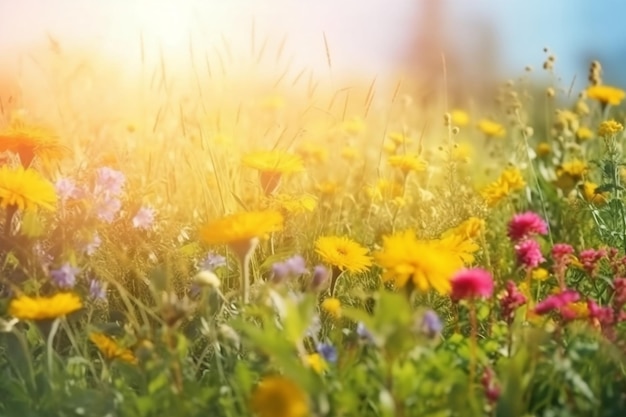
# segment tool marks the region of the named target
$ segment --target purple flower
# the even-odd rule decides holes
[[[422,330],[428,337],[433,338],[441,332],[443,328],[443,325],[439,317],[435,312],[431,310],[427,310],[424,314],[422,320]]]
[[[121,193],[126,180],[125,175],[121,172],[108,167],[102,167],[97,170],[97,175],[95,189],[96,194],[102,193],[108,196],[117,196]]]
[[[152,226],[154,222],[155,216],[155,210],[150,207],[141,207],[135,215],[132,220],[133,227],[138,229],[149,230]]]
[[[107,283],[103,283],[100,281],[95,279],[91,279],[89,285],[89,295],[92,300],[105,300],[106,298],[107,287]]]
[[[115,217],[121,208],[121,201],[116,198],[107,198],[103,201],[101,201],[96,210],[97,212],[97,217],[101,220],[111,224],[115,218]]]
[[[539,243],[533,240],[525,240],[515,245],[515,250],[517,258],[518,264],[528,269],[532,269],[536,268],[539,264],[545,261],[544,257],[543,257]]]
[[[273,281],[278,283],[282,281],[291,276],[298,276],[303,274],[307,272],[305,261],[303,257],[299,255],[296,255],[288,259],[283,262],[278,262],[273,264],[272,268],[273,276]]]
[[[207,256],[200,265],[200,269],[203,270],[215,271],[218,268],[227,265],[226,258],[223,256],[214,252],[209,252]]]
[[[72,266],[67,262],[58,269],[50,271],[51,278],[55,284],[59,287],[63,289],[68,289],[73,288],[76,283],[76,276],[81,270]]]
[[[310,289],[313,291],[317,291],[321,290],[328,281],[330,274],[328,270],[325,266],[321,265],[314,266],[313,275],[310,285]]]
[[[92,256],[101,245],[102,241],[98,234],[96,232],[93,237],[92,241],[87,243],[84,247],[83,249],[85,254],[89,256]]]
[[[329,363],[336,363],[338,358],[338,354],[336,348],[330,344],[326,343],[319,343],[317,346],[317,352]]]
[[[362,339],[366,340],[373,343],[374,341],[374,337],[373,335],[362,322],[358,322],[357,324],[356,331],[357,335]]]
[[[55,187],[57,194],[61,201],[65,201],[71,198],[76,198],[79,194],[79,190],[76,185],[74,181],[68,178],[61,178],[55,182]]]

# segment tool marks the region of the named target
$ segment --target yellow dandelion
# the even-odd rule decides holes
[[[368,250],[349,238],[344,236],[322,236],[316,240],[315,245],[316,251],[320,256],[323,261],[342,270],[346,270],[352,273],[360,273],[365,271],[370,267],[372,262],[371,257],[367,255]]]
[[[309,415],[309,407],[307,395],[299,386],[292,381],[282,376],[270,376],[263,379],[255,389],[252,394],[251,399],[251,408],[254,414],[258,417],[305,417]]]
[[[427,162],[422,159],[419,155],[413,154],[409,154],[405,155],[397,155],[389,156],[388,162],[390,166],[395,167],[401,170],[405,175],[412,171],[419,172],[425,171],[428,166]]]
[[[264,238],[270,233],[282,230],[283,226],[283,217],[280,212],[271,210],[259,211],[243,212],[223,217],[212,222],[203,227],[201,234],[202,239],[208,244],[235,244],[239,242],[249,241],[254,238]]]
[[[488,137],[504,137],[506,134],[506,130],[504,126],[494,121],[486,119],[482,119],[478,124],[478,129],[482,132]]]
[[[49,297],[43,297],[39,296],[31,297],[23,295],[19,296],[11,301],[9,305],[9,314],[14,317],[21,320],[49,320],[58,318],[74,312],[82,308],[82,303],[79,297],[73,293],[59,293]]]
[[[457,253],[451,252],[442,242],[418,240],[413,230],[407,230],[383,238],[383,246],[381,250],[373,255],[376,261],[385,271],[383,275],[383,281],[393,281],[397,287],[401,288],[411,284],[420,291],[426,292],[431,288],[442,294],[447,294],[450,290],[450,279],[457,270],[463,267],[463,262]]]
[[[532,279],[536,280],[541,282],[547,280],[549,277],[549,272],[544,268],[537,268],[532,271]]]
[[[622,124],[614,120],[609,120],[607,121],[603,121],[600,125],[598,129],[598,135],[601,137],[610,137],[615,135],[618,133],[622,132],[624,128]]]
[[[322,374],[326,370],[328,366],[326,362],[322,356],[318,353],[314,353],[306,356],[305,361],[308,367],[314,370],[318,374]]]
[[[594,136],[594,132],[590,129],[587,127],[583,126],[579,128],[578,128],[576,132],[576,136],[577,140],[581,142],[589,140],[593,138]]]
[[[523,189],[526,185],[525,181],[520,170],[514,167],[511,167],[504,170],[501,175],[500,179],[513,191],[518,191]]]
[[[132,364],[137,364],[137,359],[133,353],[133,352],[118,345],[116,341],[104,334],[93,332],[89,334],[89,339],[98,349],[107,360],[118,360]]]
[[[485,226],[485,220],[475,217],[470,217],[457,226],[445,232],[443,236],[456,235],[462,236],[470,239],[474,239],[480,236]]]
[[[487,186],[481,191],[481,195],[489,207],[493,207],[514,192],[523,189],[526,185],[521,173],[517,168],[510,168],[505,170],[497,180]]]
[[[536,152],[539,157],[545,157],[549,155],[550,155],[551,151],[552,151],[551,146],[548,142],[542,142],[538,144],[536,148]]]
[[[468,113],[462,110],[457,109],[450,111],[451,119],[451,120],[454,126],[462,127],[467,126],[470,122],[470,118]]]
[[[0,168],[0,207],[6,208],[9,206],[14,206],[21,210],[36,209],[40,207],[49,210],[54,210],[57,199],[56,191],[54,185],[43,177],[36,171],[30,168],[24,169],[23,167],[11,168],[5,165]]]
[[[464,264],[468,265],[474,262],[474,254],[479,250],[479,246],[471,239],[458,233],[452,233],[444,236],[440,239],[432,241],[432,245],[443,252],[455,254]]]
[[[15,123],[10,127],[0,132],[0,153],[8,151],[19,154],[23,166],[28,167],[33,159],[37,157],[46,163],[59,161],[71,154],[70,149],[60,143],[56,135],[45,129],[39,127],[29,126],[21,123]]]
[[[337,319],[341,317],[342,313],[342,308],[341,303],[339,299],[333,297],[329,297],[324,300],[321,305],[321,308],[328,313],[333,317]]]
[[[610,104],[611,105],[619,105],[626,96],[626,92],[625,91],[615,87],[603,85],[590,86],[586,91],[587,97],[588,97],[597,101],[604,105]]]
[[[275,150],[273,151],[259,151],[246,154],[242,158],[242,165],[258,170],[261,184],[263,189],[266,194],[272,194],[278,187],[283,175],[296,173],[304,170],[304,166],[303,161],[299,155],[290,154],[282,151]]]
[[[593,204],[597,207],[602,207],[608,202],[609,194],[608,192],[597,192],[598,185],[590,181],[586,181],[580,186],[583,198],[589,203]]]

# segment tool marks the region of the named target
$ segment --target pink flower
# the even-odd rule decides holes
[[[599,261],[607,255],[606,250],[602,249],[594,250],[596,249],[588,249],[580,252],[579,257],[581,263],[582,263],[585,270],[589,275],[594,276],[599,266]]]
[[[545,259],[542,254],[539,244],[533,240],[524,240],[515,245],[515,249],[518,263],[528,269],[532,269],[537,267],[541,263],[545,261]]]
[[[502,316],[509,325],[512,322],[515,310],[526,303],[527,301],[526,297],[520,292],[516,285],[513,281],[509,280],[506,284],[504,296],[500,299],[501,313]]]
[[[551,254],[555,264],[561,265],[565,265],[569,263],[571,259],[570,255],[574,253],[574,249],[571,245],[563,243],[556,243],[552,248]]]
[[[534,311],[537,314],[542,315],[547,313],[553,310],[560,310],[564,307],[571,303],[578,301],[581,298],[578,292],[574,290],[565,290],[558,294],[552,295],[548,297],[541,302],[536,305]]]
[[[456,273],[456,274],[451,280],[452,291],[451,298],[455,301],[463,299],[486,298],[490,297],[492,295],[494,286],[493,282],[493,278],[490,272],[479,268],[474,268],[472,269],[464,269]]]
[[[536,213],[530,211],[515,215],[508,224],[508,236],[514,243],[525,239],[537,234],[545,235],[548,231],[547,223]]]

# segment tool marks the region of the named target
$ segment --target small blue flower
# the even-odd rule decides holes
[[[200,269],[203,270],[208,270],[214,272],[218,268],[227,265],[226,258],[223,256],[214,252],[209,252],[205,259],[201,262]]]
[[[440,334],[443,329],[443,325],[439,317],[435,312],[431,310],[427,310],[424,314],[422,320],[422,330],[428,337],[433,338]]]
[[[359,322],[357,323],[356,332],[357,334],[360,338],[372,343],[374,342],[374,337],[373,335],[366,327],[363,322]]]
[[[55,284],[59,287],[63,289],[69,289],[74,287],[76,283],[76,276],[81,270],[72,266],[68,263],[64,263],[59,269],[53,270],[50,272],[51,278]]]
[[[317,346],[317,352],[329,363],[336,363],[338,359],[338,355],[337,351],[335,347],[328,343],[319,343]]]
[[[107,290],[108,284],[95,279],[91,279],[89,285],[89,295],[92,300],[106,300]]]

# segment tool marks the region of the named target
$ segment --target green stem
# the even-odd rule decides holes
[[[48,377],[50,381],[54,381],[53,375],[54,371],[53,366],[53,359],[54,349],[53,344],[54,338],[59,328],[61,319],[57,317],[53,322],[50,329],[47,340],[47,355]]]

